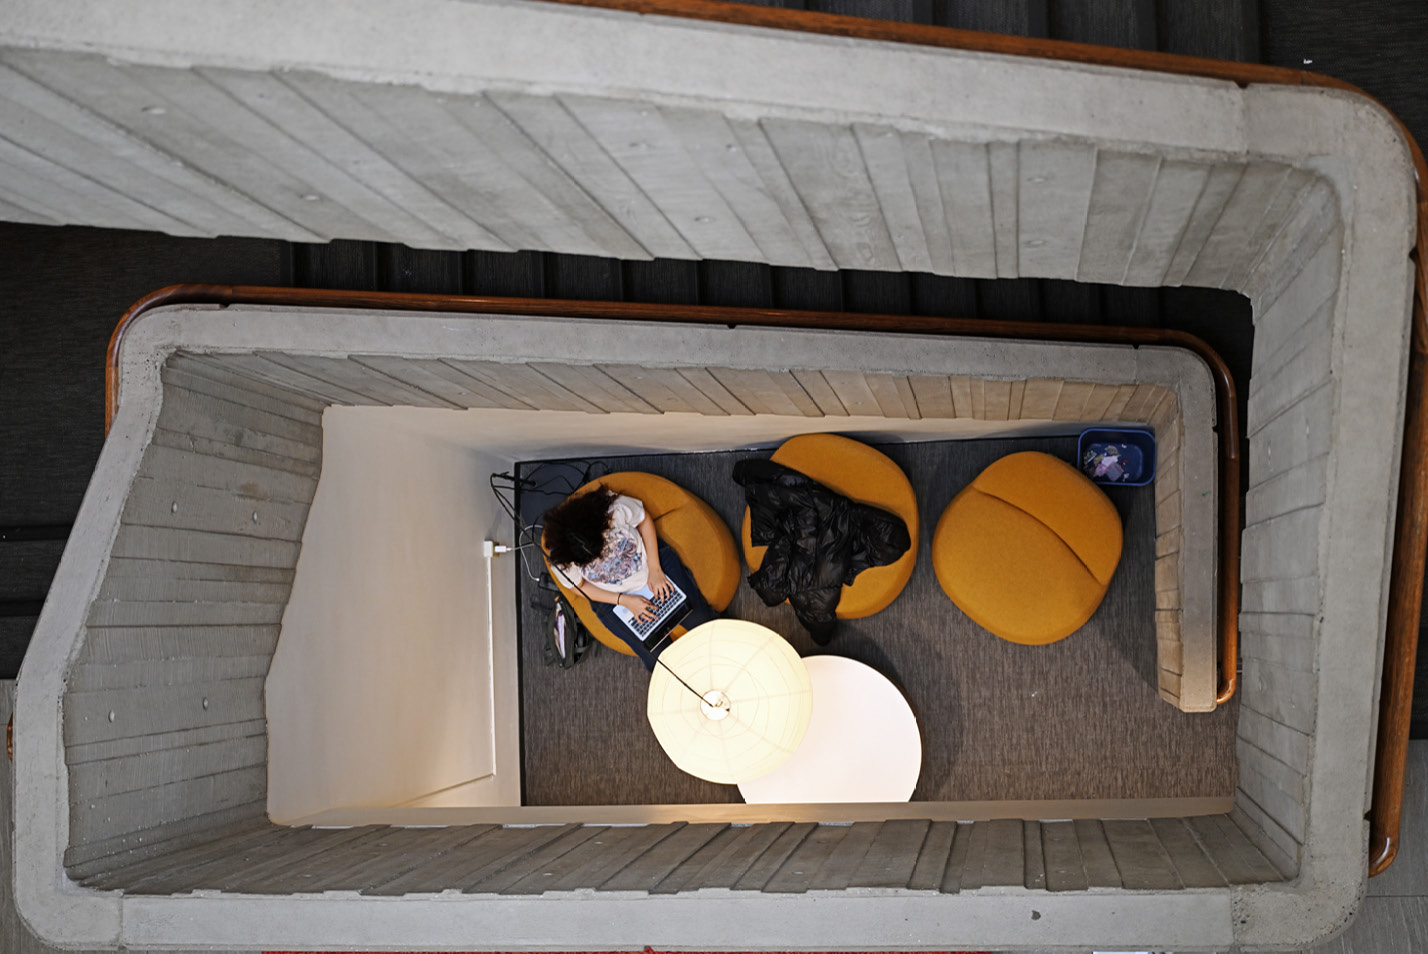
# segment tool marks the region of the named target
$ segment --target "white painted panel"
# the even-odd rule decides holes
[[[492,641],[482,541],[489,538],[510,544],[508,521],[484,486],[489,475],[509,463],[466,448],[339,411],[325,415],[324,470],[313,504],[292,593],[266,689],[270,744],[269,812],[277,820],[344,806],[390,806],[496,773],[500,786],[482,791],[489,804],[514,804],[519,792],[517,764],[499,761],[511,748],[497,749],[493,714],[516,704],[494,685],[493,658],[514,655],[514,628],[501,627]],[[499,583],[509,584],[510,563],[501,565]]]

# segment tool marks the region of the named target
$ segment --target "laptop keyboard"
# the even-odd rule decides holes
[[[624,607],[616,607],[615,611],[641,640],[645,640],[652,633],[673,613],[679,610],[685,600],[685,593],[671,581],[670,590],[663,599],[649,594],[645,596],[656,607],[656,614],[648,620],[635,619],[635,613]]]

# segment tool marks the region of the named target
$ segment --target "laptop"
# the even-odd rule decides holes
[[[669,584],[672,590],[663,601],[656,598],[648,586],[632,592],[649,600],[656,605],[656,616],[648,620],[637,620],[635,612],[626,607],[618,606],[613,607],[614,612],[647,650],[653,653],[657,652],[669,638],[672,632],[690,612],[692,607],[683,590],[671,580]]]

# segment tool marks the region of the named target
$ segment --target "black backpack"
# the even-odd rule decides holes
[[[561,591],[543,575],[540,588],[552,593],[552,605],[544,650],[544,661],[548,665],[569,669],[595,653],[600,644],[578,616],[569,601]]]

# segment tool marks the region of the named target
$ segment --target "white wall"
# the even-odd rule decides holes
[[[324,414],[324,464],[266,690],[270,742],[268,808],[274,821],[290,821],[335,808],[396,806],[458,785],[465,804],[507,805],[519,802],[519,761],[513,720],[498,740],[494,712],[514,710],[514,627],[509,604],[498,607],[500,638],[492,645],[483,539],[509,543],[510,527],[486,486],[490,472],[507,469],[508,463],[469,447],[410,431],[361,409],[332,407]],[[508,558],[493,563],[497,593],[512,590],[512,561]]]

